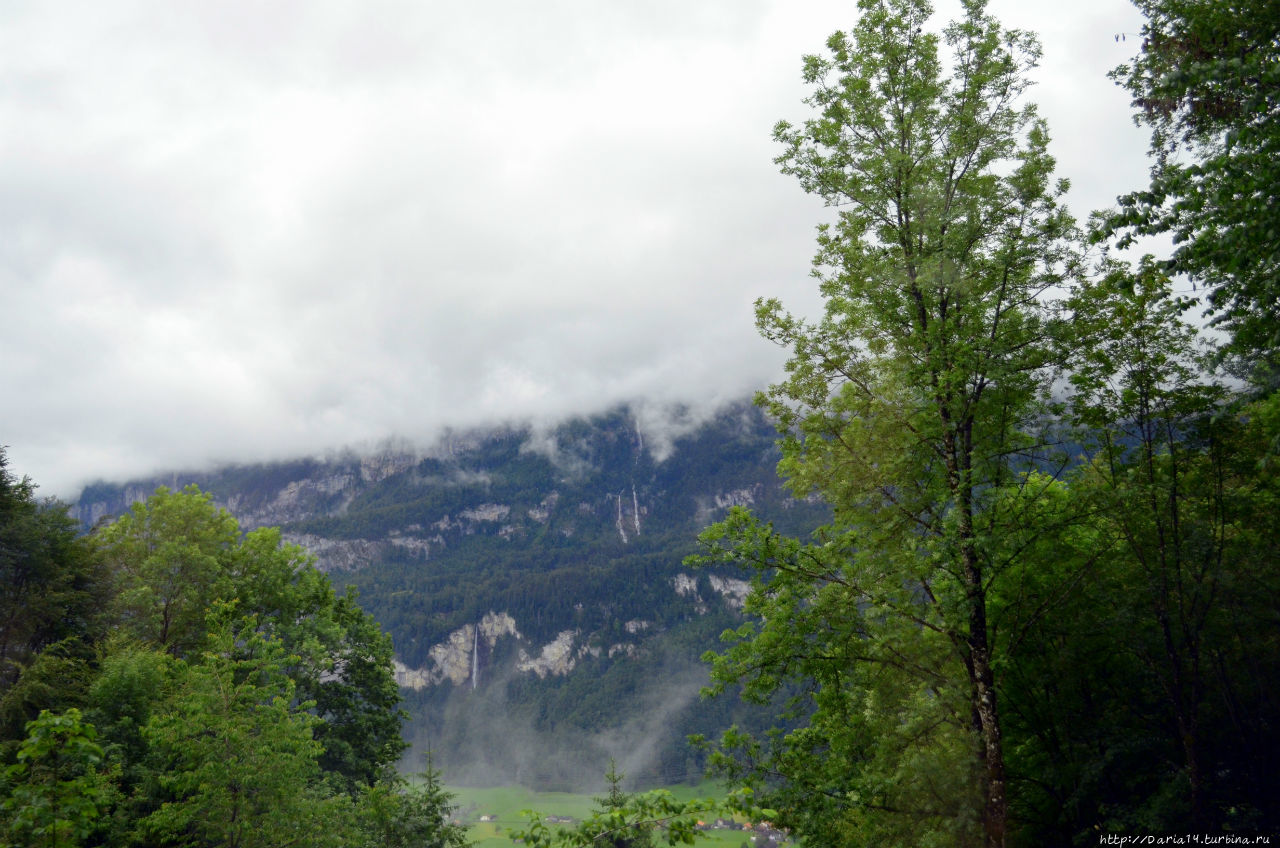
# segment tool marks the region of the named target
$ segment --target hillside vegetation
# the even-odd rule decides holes
[[[710,681],[700,658],[726,628],[737,627],[746,583],[735,570],[694,571],[684,566],[701,528],[735,506],[750,505],[790,532],[802,532],[828,517],[825,505],[792,500],[776,476],[776,431],[756,408],[740,403],[704,421],[671,421],[674,434],[644,433],[630,409],[564,423],[548,431],[516,428],[455,433],[423,453],[389,450],[367,455],[229,468],[85,489],[75,509],[87,527],[161,486],[198,485],[246,525],[279,525],[284,538],[313,551],[335,587],[357,589],[359,603],[391,636],[408,713],[405,736],[414,745],[408,763],[427,752],[453,783],[522,783],[539,789],[595,786],[610,755],[633,777],[658,784],[700,779],[706,754],[688,747],[688,734],[717,735],[736,721],[763,728],[770,715],[729,701],[703,702],[698,691]]]

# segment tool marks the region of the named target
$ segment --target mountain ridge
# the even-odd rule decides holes
[[[412,717],[406,733],[452,775],[476,779],[516,735],[534,752],[521,767],[524,781],[543,786],[577,786],[598,775],[610,755],[629,762],[633,774],[663,779],[696,766],[682,738],[686,732],[714,732],[727,721],[745,719],[740,705],[710,709],[694,700],[706,673],[699,659],[722,629],[740,624],[745,575],[689,572],[682,560],[696,549],[696,533],[734,506],[749,506],[794,533],[817,525],[826,516],[822,504],[793,500],[776,476],[776,431],[756,407],[735,403],[663,440],[646,437],[634,411],[626,407],[548,428],[506,427],[457,433],[424,450],[402,445],[361,455],[349,450],[329,456],[162,475],[146,480],[88,486],[72,511],[86,528],[164,485],[174,489],[195,483],[245,527],[279,526],[285,539],[305,546],[337,585],[357,588],[360,602],[394,638],[397,676]],[[684,682],[675,701],[663,695],[675,678]],[[648,764],[630,760],[641,747],[655,752]],[[659,728],[647,720],[655,711],[671,713]],[[635,739],[640,730],[660,736],[660,741]]]

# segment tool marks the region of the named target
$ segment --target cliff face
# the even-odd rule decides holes
[[[516,700],[535,701],[579,678],[601,680],[606,692],[639,674],[624,669],[644,666],[650,675],[673,657],[692,668],[715,639],[687,635],[700,621],[732,624],[748,588],[741,574],[692,573],[682,566],[702,528],[736,506],[747,506],[795,533],[820,521],[821,507],[790,500],[776,478],[775,430],[751,407],[736,407],[679,434],[644,432],[627,409],[593,419],[569,421],[552,430],[500,429],[451,434],[432,446],[392,445],[363,457],[349,452],[321,458],[166,475],[121,485],[99,484],[86,488],[74,510],[86,528],[118,514],[162,485],[175,489],[194,483],[234,514],[244,529],[279,525],[286,540],[304,546],[338,585],[358,588],[361,602],[392,635],[397,651],[396,675],[402,687],[431,701],[431,692],[478,693],[515,685]],[[622,704],[615,718],[623,720],[631,706]]]
[[[511,614],[490,611],[476,624],[469,623],[450,632],[444,640],[431,646],[428,652],[429,663],[413,669],[397,659],[395,665],[396,682],[404,688],[418,690],[448,682],[456,686],[469,686],[474,689],[488,682],[491,656],[500,639],[509,638],[519,647],[515,672],[543,677],[569,675],[581,659],[634,655],[652,629],[653,622],[635,619],[622,623],[623,632],[633,638],[609,643],[609,634],[606,630],[584,635],[580,629],[561,630],[550,641],[537,645],[522,636]],[[711,596],[703,598],[696,575],[678,572],[670,581],[675,595],[692,599],[696,613],[706,615],[712,603],[722,603],[733,609],[741,609],[750,585],[746,580],[710,575],[707,581]]]
[[[513,618],[509,614],[488,612],[477,624],[467,624],[449,633],[447,639],[429,648],[430,663],[422,668],[410,669],[397,659],[395,663],[396,682],[403,688],[418,690],[447,681],[455,685],[469,685],[474,689],[480,685],[482,664],[487,668],[488,663],[483,659],[497,644],[499,639],[507,636],[523,642]]]

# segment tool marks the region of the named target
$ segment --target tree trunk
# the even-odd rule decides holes
[[[1006,839],[1008,808],[1001,730],[998,713],[997,698],[985,625],[985,604],[980,602],[971,613],[975,627],[969,639],[973,670],[972,691],[976,702],[974,706],[980,720],[982,759],[985,772],[983,776],[984,799],[983,814],[984,844],[989,848],[1004,848]],[[980,618],[982,622],[981,628],[976,627]]]

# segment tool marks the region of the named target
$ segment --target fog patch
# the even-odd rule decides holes
[[[412,770],[429,757],[450,784],[468,786],[518,785],[545,791],[599,793],[606,787],[604,777],[611,758],[631,789],[674,783],[701,776],[687,773],[688,755],[678,757],[678,765],[662,768],[663,753],[685,743],[677,730],[686,711],[696,707],[699,691],[709,682],[707,669],[695,663],[675,660],[645,675],[643,687],[617,709],[618,723],[596,730],[583,730],[542,712],[553,699],[555,682],[532,681],[504,662],[501,674],[480,687],[442,685],[413,695],[426,696],[411,707],[412,721],[406,727],[406,738],[411,746],[402,762],[402,770]],[[540,690],[531,698],[530,686]],[[491,665],[490,675],[499,670]]]
[[[604,752],[615,761],[618,771],[634,780],[649,775],[659,775],[663,782],[679,782],[690,775],[663,775],[659,766],[660,749],[670,735],[670,728],[676,724],[676,719],[696,702],[702,689],[710,682],[707,669],[699,667],[688,667],[668,678],[660,678],[659,684],[642,692],[642,712],[616,727],[599,732],[591,740],[591,745]]]
[[[540,423],[532,426],[527,438],[520,448],[520,452],[534,454],[544,457],[565,477],[571,480],[580,479],[586,476],[595,468],[590,458],[590,447],[585,440],[565,438],[561,430],[561,424]]]

